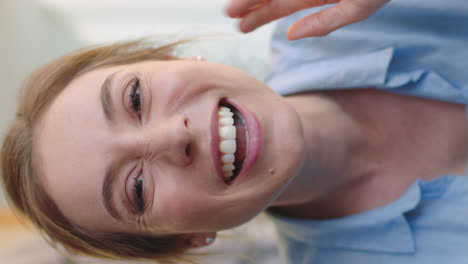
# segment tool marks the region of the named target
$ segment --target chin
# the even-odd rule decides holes
[[[278,124],[283,126],[277,130],[279,132],[275,136],[277,143],[273,152],[275,157],[271,160],[275,162],[270,162],[269,166],[264,169],[267,173],[270,192],[268,205],[267,207],[271,206],[282,193],[286,190],[288,186],[298,174],[302,165],[305,160],[306,154],[305,142],[302,124],[296,111],[288,105],[289,109],[288,113],[283,117],[282,122],[278,122]]]

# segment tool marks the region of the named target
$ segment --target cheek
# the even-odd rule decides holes
[[[173,105],[178,102],[190,101],[189,99],[204,91],[210,86],[206,84],[212,81],[214,79],[207,72],[191,67],[171,67],[160,71],[156,76],[152,76],[148,78],[149,85],[151,88],[152,97],[156,100],[162,109],[168,109],[177,108]]]
[[[214,206],[208,194],[194,187],[193,183],[187,182],[183,183],[175,181],[170,181],[163,184],[159,184],[156,189],[155,198],[155,206],[156,222],[160,223],[164,223],[164,228],[179,232],[199,227],[206,221],[207,215],[209,215],[212,207]]]
[[[224,195],[214,195],[202,190],[198,190],[187,185],[172,185],[174,186],[164,188],[164,193],[160,193],[159,204],[157,207],[157,221],[160,225],[164,223],[162,228],[171,233],[183,233],[200,232],[217,231],[237,226],[249,220],[256,215],[262,210],[264,205],[257,201],[254,203],[248,199],[244,200]]]

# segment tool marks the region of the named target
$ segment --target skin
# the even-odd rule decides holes
[[[465,176],[467,172],[468,148],[468,124],[466,120],[465,105],[395,94],[376,89],[367,89],[329,91],[322,93],[311,93],[288,97],[287,101],[295,108],[301,118],[305,135],[318,134],[321,140],[313,141],[310,136],[305,136],[306,148],[306,164],[319,164],[306,169],[302,169],[280,198],[285,196],[296,197],[295,203],[290,201],[284,204],[273,205],[273,209],[276,213],[291,217],[310,219],[326,219],[342,217],[368,211],[387,204],[399,198],[416,179],[432,180],[442,175],[454,175]],[[317,153],[317,145],[322,146]]]
[[[358,91],[311,93],[282,97],[246,73],[230,67],[213,63],[187,60],[138,63],[95,70],[78,78],[68,85],[43,114],[35,130],[35,165],[46,189],[65,215],[74,222],[89,230],[161,235],[166,234],[186,234],[196,246],[203,245],[206,236],[214,236],[217,231],[240,225],[268,208],[277,213],[293,217],[313,219],[339,217],[372,209],[392,201],[401,195],[416,178],[430,179],[448,173],[463,175],[468,155],[468,128],[462,106],[366,89]],[[258,160],[243,179],[232,185],[225,185],[216,174],[210,148],[210,117],[220,98],[231,98],[256,115],[262,129],[262,147]],[[116,220],[107,212],[102,201],[102,184],[107,166],[113,163],[120,164],[112,195],[122,220]],[[138,177],[143,169],[144,196],[147,202],[145,213],[140,216],[132,215],[127,208],[128,193],[132,194],[132,177]],[[115,124],[110,125],[106,120],[100,104],[100,88],[106,77],[118,72],[111,88],[114,105]],[[142,106],[140,120],[126,103],[129,96],[129,85],[136,75],[141,81]],[[189,156],[184,152],[188,143],[192,146]]]

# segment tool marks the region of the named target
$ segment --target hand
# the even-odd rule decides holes
[[[318,12],[300,19],[291,26],[288,31],[288,39],[293,40],[306,37],[319,36],[324,36],[346,25],[351,24],[365,19],[391,0],[231,0],[226,10],[227,15],[233,18],[241,18],[240,30],[245,33],[251,32],[261,26],[280,18],[284,17],[301,10],[330,4],[337,4]]]

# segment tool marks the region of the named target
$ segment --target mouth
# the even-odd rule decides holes
[[[239,105],[228,99],[222,99],[213,114],[212,129],[212,150],[216,168],[221,179],[227,184],[231,184],[241,176],[246,174],[246,170],[250,168],[257,158],[260,148],[259,125],[257,120],[251,113],[244,109],[239,109]]]

